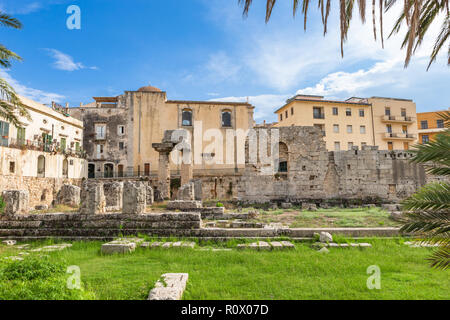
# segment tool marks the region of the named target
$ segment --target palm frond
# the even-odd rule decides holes
[[[4,79],[0,78],[0,117],[4,118],[5,120],[10,122],[17,127],[21,125],[19,120],[18,115],[26,117],[27,119],[31,119],[25,105],[21,101],[17,95],[15,91]]]
[[[421,210],[426,211],[433,210],[432,213],[423,212],[424,215],[431,214],[440,214],[433,211],[446,210],[450,210],[450,184],[445,182],[435,182],[427,185],[422,188],[416,193],[402,203],[404,210],[409,211],[416,211]]]
[[[22,26],[21,22],[17,19],[7,14],[3,13],[0,12],[0,26],[11,27],[11,28],[20,29],[22,28]]]
[[[446,247],[440,248],[433,253],[428,259],[431,263],[431,266],[438,269],[447,270],[450,264],[450,247]]]

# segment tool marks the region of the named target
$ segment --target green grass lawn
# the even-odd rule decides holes
[[[255,222],[272,223],[282,223],[292,228],[311,228],[340,227],[396,227],[400,225],[397,222],[391,219],[389,213],[379,208],[362,208],[346,209],[340,208],[324,209],[320,209],[316,211],[303,211],[299,208],[295,207],[291,209],[261,210],[259,215]]]
[[[189,280],[184,299],[305,299],[450,299],[450,283],[449,272],[430,269],[425,260],[432,250],[427,248],[410,248],[402,243],[403,239],[367,239],[374,247],[367,249],[331,249],[330,254],[323,254],[311,249],[309,243],[296,243],[296,250],[279,252],[227,251],[216,252],[187,249],[161,249],[151,250],[138,248],[136,252],[126,255],[102,256],[100,252],[101,242],[75,242],[73,247],[60,252],[49,253],[50,257],[56,261],[63,261],[68,265],[76,265],[80,267],[82,281],[87,292],[92,292],[97,299],[131,299],[144,300],[156,281],[165,273],[189,273]],[[366,282],[369,275],[365,272],[370,265],[378,265],[381,270],[381,290],[367,290]],[[0,247],[0,256],[10,255],[15,249]]]

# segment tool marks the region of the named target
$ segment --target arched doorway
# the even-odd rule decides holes
[[[68,160],[66,159],[64,159],[63,162],[62,174],[64,178],[67,178],[68,176]]]
[[[118,177],[123,177],[124,175],[124,166],[122,165],[118,165]]]
[[[89,165],[88,163],[88,178],[91,179],[95,178],[95,164],[90,163]]]
[[[38,158],[37,171],[37,176],[40,177],[45,177],[45,157],[42,155],[41,154]]]
[[[113,178],[114,176],[114,165],[109,163],[108,163],[104,165],[104,178]]]

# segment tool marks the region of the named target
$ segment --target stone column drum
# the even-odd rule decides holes
[[[2,192],[2,197],[5,203],[4,213],[9,215],[20,214],[27,214],[29,210],[29,195],[28,191],[24,190],[10,190]]]
[[[89,181],[85,181],[82,187],[81,198],[81,202],[80,214],[102,214],[106,213],[106,202],[104,194],[103,183],[99,182]]]

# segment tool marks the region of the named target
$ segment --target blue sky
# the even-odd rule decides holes
[[[63,104],[68,101],[72,106],[91,102],[93,96],[114,96],[150,83],[166,91],[169,99],[243,101],[247,99],[256,106],[255,118],[258,122],[275,120],[273,113],[288,98],[297,93],[320,94],[329,98],[342,99],[352,96],[384,96],[414,99],[419,111],[431,111],[450,107],[450,74],[446,62],[445,50],[430,71],[426,72],[429,49],[438,30],[437,24],[407,70],[403,68],[404,51],[400,51],[401,36],[387,40],[385,49],[373,39],[371,23],[364,25],[354,18],[343,60],[340,56],[337,14],[332,14],[329,23],[329,33],[324,39],[319,15],[313,7],[308,20],[308,31],[304,33],[302,16],[292,19],[291,1],[279,1],[268,25],[264,23],[264,1],[255,1],[248,18],[244,19],[236,0],[42,0],[0,0],[0,9],[18,17],[24,25],[23,31],[1,29],[1,43],[21,55],[25,61],[14,64],[12,69],[0,71],[0,75],[12,83],[18,92],[43,103],[48,103],[54,100]],[[66,26],[67,6],[77,4],[81,10],[81,30],[69,30]],[[385,16],[385,30],[389,30],[396,13]]]

